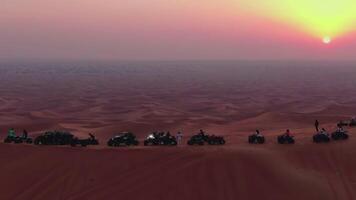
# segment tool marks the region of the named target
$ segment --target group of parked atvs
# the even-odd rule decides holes
[[[348,139],[348,132],[341,129],[336,130],[336,131],[331,134],[328,134],[325,129],[321,129],[323,130],[317,132],[313,137],[313,142],[318,143],[328,142],[332,140],[344,140]],[[281,135],[277,136],[277,142],[280,144],[294,144],[295,140],[293,136],[289,134],[289,130],[287,130],[286,133]],[[257,130],[256,133],[252,135],[249,136],[248,141],[249,143],[256,144],[261,144],[265,143],[265,137],[261,135]]]
[[[145,140],[143,141],[144,146],[176,146],[178,143],[177,138],[173,136],[168,132],[167,133],[161,132],[154,132],[150,134],[149,134]],[[202,132],[198,133],[200,134],[194,135],[188,140],[187,144],[190,145],[202,145],[206,144],[213,145],[221,145],[225,144],[225,141],[223,137],[219,136],[211,135],[207,135]],[[139,142],[136,138],[134,134],[129,132],[125,132],[115,136],[112,138],[107,142],[108,146],[112,146],[116,147],[121,146],[131,146],[131,145],[135,146],[139,144]]]
[[[38,136],[34,139],[22,136],[7,136],[4,140],[5,143],[25,143],[30,144],[34,143],[36,145],[68,145],[75,146],[79,145],[81,146],[94,145],[98,145],[99,143],[95,136],[91,134],[89,134],[89,138],[85,139],[80,139],[72,134],[68,132],[62,131],[48,131]]]
[[[49,131],[37,136],[33,141],[31,138],[20,136],[12,137],[8,136],[4,141],[6,143],[25,143],[39,145],[64,145],[77,146],[98,145],[99,143],[95,136],[90,133],[88,139],[80,139],[69,132],[59,131]],[[173,136],[168,132],[167,133],[161,132],[153,132],[147,136],[143,143],[146,146],[174,146],[178,144],[177,138]],[[225,145],[225,140],[222,136],[210,135],[205,134],[202,130],[198,134],[191,136],[187,143],[189,145],[202,145],[206,144],[211,145]],[[123,132],[116,135],[108,140],[107,145],[111,147],[128,146],[135,146],[139,145],[139,141],[133,133],[129,132]],[[326,133],[325,129],[323,129],[312,137],[315,143],[329,142],[331,139],[336,140],[344,140],[349,138],[347,131],[339,129],[331,134]],[[264,136],[260,134],[258,130],[256,132],[248,137],[248,142],[252,144],[262,144],[266,141]],[[294,144],[295,140],[293,136],[289,134],[289,129],[286,133],[277,137],[277,142],[280,144]]]
[[[72,134],[68,132],[62,131],[48,131],[36,137],[34,140],[31,138],[20,136],[9,136],[5,138],[4,143],[25,143],[39,145],[66,145],[75,146],[79,145],[84,147],[88,145],[98,145],[99,143],[95,136],[89,133],[89,138],[85,139],[80,139],[76,137]],[[144,146],[176,146],[178,143],[177,138],[169,133],[159,132],[153,132],[147,136],[147,138],[143,141]],[[222,136],[208,135],[201,131],[199,134],[194,135],[188,140],[187,145],[202,145],[206,144],[213,145],[221,145],[225,144],[225,140]],[[123,132],[116,135],[108,140],[107,145],[111,147],[128,146],[137,146],[139,142],[135,135],[130,132]]]

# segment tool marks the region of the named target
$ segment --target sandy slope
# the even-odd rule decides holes
[[[1,164],[0,169],[0,182],[1,186],[0,199],[106,199],[205,199],[258,199],[271,200],[284,199],[297,200],[303,199],[314,200],[322,199],[339,200],[351,200],[356,198],[356,154],[355,150],[356,138],[345,142],[336,142],[329,144],[312,144],[309,137],[299,137],[299,143],[292,146],[278,145],[271,141],[263,146],[249,145],[242,141],[233,140],[224,147],[189,147],[185,146],[169,148],[148,148],[144,147],[115,149],[100,147],[86,149],[82,148],[56,147],[40,147],[25,145],[0,145]]]

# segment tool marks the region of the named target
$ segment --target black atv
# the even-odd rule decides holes
[[[74,138],[73,139],[70,145],[74,147],[77,145],[79,145],[83,147],[87,146],[88,145],[98,145],[99,143],[98,141],[93,135],[89,134],[89,138],[85,139],[80,139],[76,137]]]
[[[334,140],[345,140],[349,138],[349,134],[348,136],[347,131],[336,131],[331,134],[331,138]]]
[[[198,135],[194,135],[188,140],[187,144],[190,145],[203,145],[205,144],[205,140],[204,136],[203,136],[199,134]]]
[[[351,127],[356,126],[356,119],[351,119],[349,125]]]
[[[265,143],[265,137],[261,135],[257,136],[259,135],[254,134],[252,136],[251,134],[248,138],[248,142],[251,144],[261,144]]]
[[[330,138],[328,134],[327,134],[318,133],[314,135],[313,138],[313,142],[318,143],[325,143],[330,142]]]
[[[118,134],[112,138],[111,137],[107,143],[108,146],[118,147],[119,146],[132,146],[130,145],[136,146],[140,143],[139,142],[134,134],[130,132],[123,132],[119,134]]]
[[[277,142],[280,144],[294,144],[295,142],[294,137],[289,135],[289,136],[284,134],[277,137]]]
[[[73,134],[63,131],[49,131],[35,138],[34,143],[36,145],[71,145],[74,138]]]
[[[152,133],[154,134],[149,134],[145,140],[144,141],[144,146],[159,146],[157,145],[164,146],[173,146],[177,145],[177,142],[175,137],[170,135],[160,134]]]
[[[13,143],[17,144],[22,143],[32,144],[33,141],[32,138],[26,138],[19,136],[11,137],[7,136],[4,140],[4,143]]]
[[[190,145],[205,145],[203,144],[208,143],[210,145],[224,145],[225,143],[225,141],[223,137],[221,136],[210,135],[200,134],[195,134],[197,135],[193,135],[188,141],[187,144]]]
[[[348,126],[351,124],[347,121],[339,121],[337,124],[338,127],[343,127]]]

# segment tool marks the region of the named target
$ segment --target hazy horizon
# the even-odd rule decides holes
[[[33,59],[50,60],[155,60],[247,60],[346,60],[355,59],[356,51],[355,9],[356,5],[352,0],[344,0],[323,2],[323,6],[317,5],[318,0],[310,1],[302,0],[297,2],[277,0],[267,1],[230,0],[222,2],[217,0],[179,1],[173,1],[153,0],[148,3],[137,0],[125,1],[105,0],[101,1],[87,0],[60,1],[30,0],[25,1],[15,0],[4,0],[0,8],[0,24],[2,28],[0,32],[0,60],[29,60]]]

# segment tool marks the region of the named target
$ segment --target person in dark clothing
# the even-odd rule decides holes
[[[22,138],[27,139],[28,135],[28,134],[27,130],[23,130]]]
[[[315,122],[315,128],[318,133],[319,131],[319,123],[317,119]]]
[[[255,132],[255,136],[259,137],[263,137],[262,136],[259,130],[256,130]]]
[[[166,133],[166,137],[169,138],[171,137],[171,135],[169,131]]]
[[[95,136],[93,134],[89,133],[90,138],[93,140],[95,140]]]

